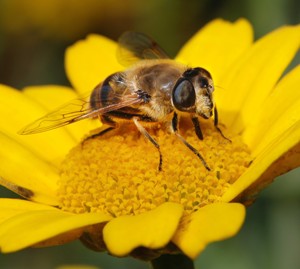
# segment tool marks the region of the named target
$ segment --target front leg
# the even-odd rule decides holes
[[[214,125],[217,130],[221,135],[222,137],[230,142],[232,142],[229,138],[225,137],[223,133],[219,127],[218,126],[218,113],[216,105],[214,107]]]
[[[202,156],[198,151],[197,149],[196,149],[183,138],[178,132],[178,117],[176,112],[175,111],[172,119],[171,126],[173,132],[181,141],[186,146],[200,159],[205,168],[209,171],[211,170]]]
[[[200,125],[198,118],[199,117],[194,116],[193,115],[192,120],[194,126],[195,132],[197,136],[200,140],[203,140],[203,134],[201,130]]]

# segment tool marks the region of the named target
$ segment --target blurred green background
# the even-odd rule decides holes
[[[116,39],[124,31],[130,29],[141,31],[153,37],[171,55],[175,55],[183,43],[206,23],[215,18],[219,17],[233,21],[240,17],[245,17],[254,25],[256,39],[283,24],[295,24],[300,22],[300,0],[185,0],[154,0],[150,1],[128,0],[84,0],[0,0],[0,82],[20,89],[29,85],[52,84],[69,85],[64,70],[64,52],[66,47],[90,33],[98,33]],[[283,269],[300,269],[300,168],[283,176],[262,193],[256,203],[248,209],[246,222],[239,234],[231,239],[213,244],[206,249],[196,262],[197,268],[247,269],[262,268]],[[85,248],[77,241],[64,246],[41,249],[30,249],[11,254],[0,254],[0,268],[8,269],[12,268],[51,269],[63,264],[78,264],[95,265],[104,269],[119,268],[138,269],[149,268],[146,263],[129,258],[119,259],[106,254],[93,252]],[[11,193],[1,187],[0,192],[1,197],[13,197]],[[300,63],[299,54],[292,64]]]

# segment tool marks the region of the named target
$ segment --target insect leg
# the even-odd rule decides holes
[[[136,117],[135,118],[134,116],[133,121],[139,131],[154,145],[157,149],[159,153],[159,160],[158,171],[161,171],[162,169],[162,155],[160,149],[160,147],[156,140],[151,136],[145,128],[141,125]]]
[[[109,132],[110,131],[115,129],[115,127],[109,127],[107,128],[102,130],[98,133],[92,135],[84,139],[83,143],[84,143],[88,140],[93,139],[97,137],[99,137]]]
[[[83,147],[84,143],[91,139],[93,139],[97,137],[99,137],[107,133],[112,130],[116,129],[117,127],[117,125],[115,121],[114,121],[109,117],[105,115],[102,115],[100,119],[100,116],[99,118],[102,122],[103,123],[109,126],[109,127],[106,128],[101,130],[101,131],[90,136],[89,136],[82,141],[82,145]]]
[[[216,105],[214,107],[214,123],[215,127],[219,133],[220,133],[222,137],[230,142],[232,142],[231,140],[224,136],[223,132],[221,130],[218,126],[218,113]]]
[[[201,130],[199,121],[197,117],[192,117],[192,121],[195,129],[195,132],[197,136],[200,140],[203,140],[203,134]]]
[[[209,171],[211,170],[202,156],[198,151],[197,149],[196,149],[185,140],[178,132],[178,117],[176,113],[174,113],[171,124],[171,127],[174,133],[184,144],[186,146],[200,159],[205,168]]]

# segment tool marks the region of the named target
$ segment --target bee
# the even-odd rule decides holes
[[[218,126],[218,113],[213,98],[214,86],[211,74],[205,69],[201,67],[188,67],[173,60],[149,37],[141,33],[133,32],[126,32],[120,37],[117,57],[121,64],[129,66],[126,70],[112,74],[94,88],[88,100],[84,98],[76,99],[39,119],[22,129],[19,133],[24,135],[44,132],[89,118],[99,118],[105,127],[98,133],[86,139],[101,135],[117,128],[122,124],[130,123],[134,124],[139,132],[154,145],[159,154],[158,170],[161,171],[163,162],[159,144],[147,130],[147,126],[160,123],[167,127],[182,143],[198,157],[206,169],[211,170],[198,150],[186,141],[184,137],[180,134],[178,129],[180,116],[187,115],[191,118],[197,137],[203,141],[203,135],[200,127],[199,118],[210,119],[214,114],[214,125],[221,135],[225,138]]]

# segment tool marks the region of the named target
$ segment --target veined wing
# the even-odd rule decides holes
[[[110,103],[106,100],[107,105],[103,107],[97,109],[93,109],[90,107],[88,99],[82,98],[76,99],[64,105],[40,118],[28,125],[21,129],[18,133],[22,135],[34,134],[47,131],[71,124],[78,121],[90,118],[95,118],[102,114],[108,113],[108,112],[120,109],[124,107],[133,105],[143,102],[137,95],[130,94],[132,95],[123,95],[118,98],[114,95],[114,101]]]
[[[165,51],[153,40],[148,36],[144,34],[137,32],[129,31],[122,34],[119,39],[119,46],[117,52],[117,57],[119,62],[126,67],[127,67],[141,60],[150,59],[168,59],[169,57]]]

